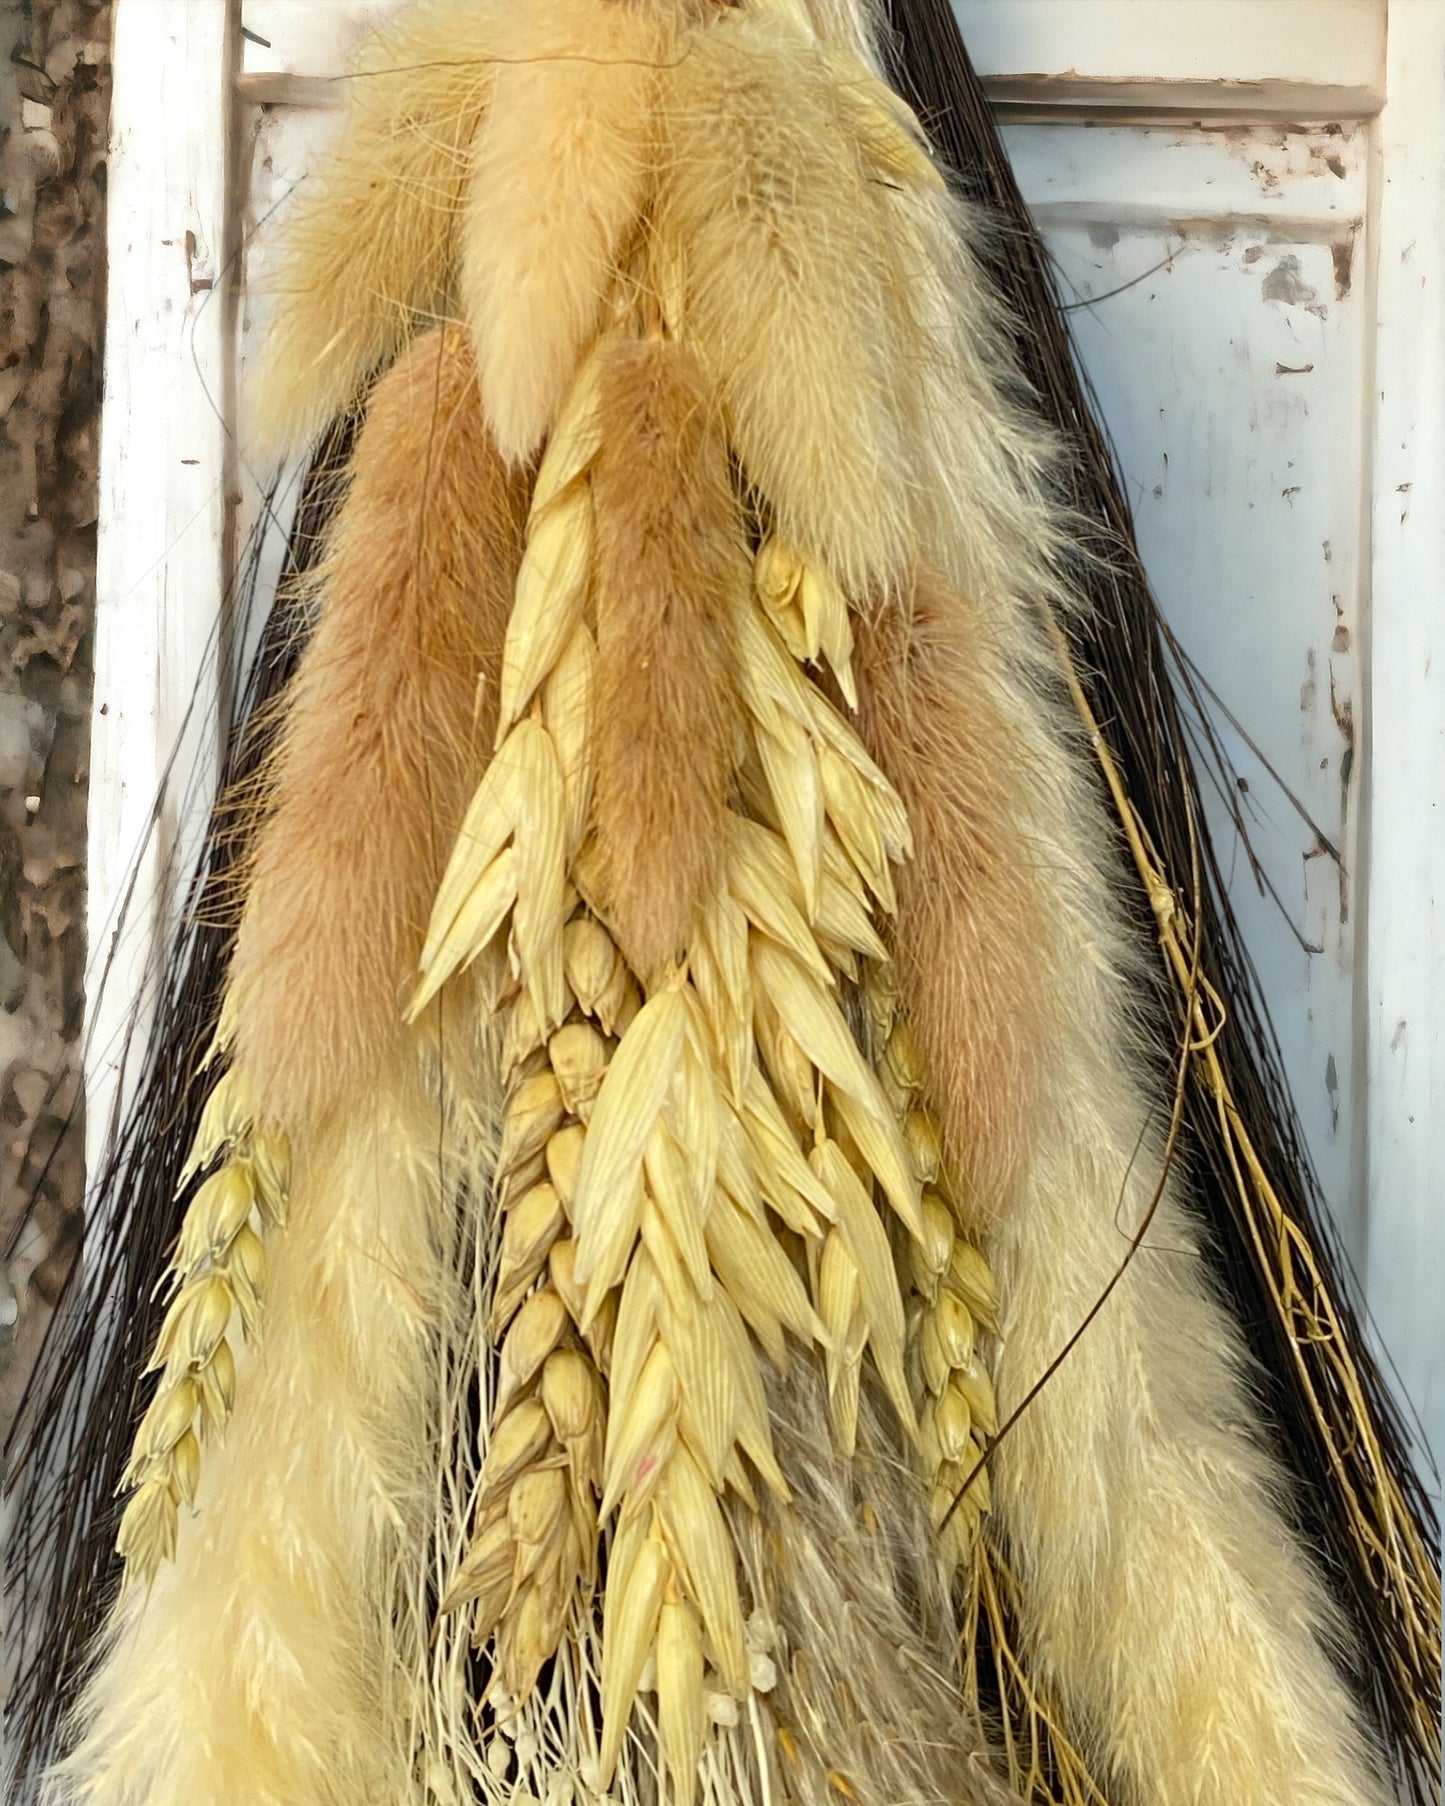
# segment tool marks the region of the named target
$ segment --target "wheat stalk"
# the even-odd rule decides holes
[[[932,1512],[947,1563],[956,1571],[969,1571],[976,1552],[981,1523],[989,1508],[988,1475],[980,1464],[999,1425],[992,1380],[982,1356],[981,1341],[997,1329],[997,1293],[993,1274],[982,1251],[964,1232],[956,1187],[945,1166],[937,1127],[922,1100],[923,1081],[909,1026],[900,1014],[898,996],[887,967],[873,964],[864,978],[864,996],[876,1045],[880,1078],[899,1118],[922,1184],[923,1239],[910,1244],[909,1377],[918,1407],[919,1446],[930,1485]]]
[[[162,1562],[174,1558],[180,1506],[193,1504],[200,1478],[202,1442],[223,1435],[235,1398],[236,1362],[227,1334],[234,1315],[248,1341],[259,1329],[264,1268],[263,1234],[285,1222],[291,1150],[284,1131],[258,1120],[245,1071],[233,1067],[217,1082],[204,1109],[195,1142],[182,1174],[182,1187],[220,1159],[188,1207],[167,1276],[172,1296],[147,1371],[161,1371],[159,1384],[137,1431],[121,1486],[132,1490],[118,1529],[116,1548],[126,1565],[127,1584],[148,1584]]]
[[[905,1142],[919,1195],[908,1248],[913,1294],[908,1340],[912,1385],[903,1391],[896,1307],[877,1279],[891,1269],[870,1213],[848,1180],[854,1170],[828,1150],[814,1149],[813,1163],[827,1172],[835,1196],[851,1200],[848,1229],[830,1229],[817,1265],[814,1289],[831,1343],[827,1359],[836,1428],[845,1449],[853,1447],[860,1361],[871,1335],[874,1359],[906,1423],[917,1403],[917,1433],[948,1560],[960,1569],[969,1565],[988,1500],[986,1473],[977,1467],[998,1421],[991,1380],[979,1352],[980,1331],[995,1327],[995,1287],[984,1255],[962,1235],[954,1190],[945,1172],[937,1128],[921,1101],[922,1080],[907,1024],[900,1017],[885,948],[859,947],[863,994],[878,1056],[877,1073]],[[847,745],[848,730],[815,690],[804,708],[797,691],[782,681],[772,657],[762,687],[771,698],[792,694],[788,720],[814,736],[825,827],[833,826],[853,871],[854,901],[869,892],[883,909],[892,901],[887,868],[897,853],[902,815],[881,780]],[[768,540],[756,560],[756,595],[774,630],[798,663],[828,662],[844,696],[853,701],[851,630],[843,594],[815,566]],[[817,1130],[816,1068],[765,1000],[755,1011],[759,1044],[780,1096],[790,1099],[795,1119],[811,1133]],[[799,870],[822,874],[823,858],[805,846]],[[865,1276],[873,1280],[872,1321],[865,1305]],[[955,1506],[958,1489],[974,1474],[963,1501]],[[774,792],[774,808],[786,824],[783,800]],[[761,729],[776,734],[776,713]],[[844,957],[838,967],[861,976]]]
[[[500,1350],[497,1389],[468,1549],[440,1608],[444,1613],[472,1603],[474,1646],[495,1639],[497,1703],[520,1701],[530,1695],[542,1666],[556,1652],[572,1601],[595,1582],[607,1393],[602,1376],[610,1353],[611,1315],[603,1313],[583,1333],[571,1227],[582,1151],[601,1079],[617,1043],[612,1037],[638,1010],[637,992],[604,927],[580,911],[563,929],[563,958],[568,1014],[563,1025],[544,1038],[531,993],[519,987],[504,1013],[502,1064],[509,1087],[496,1172],[503,1214],[499,1261],[488,1327]]]

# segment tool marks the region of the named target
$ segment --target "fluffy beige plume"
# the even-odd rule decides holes
[[[285,728],[268,779],[264,818],[249,871],[251,889],[231,972],[238,1009],[235,1059],[252,1076],[260,1110],[290,1126],[306,1123],[324,1103],[362,1088],[404,1036],[401,1012],[437,884],[494,731],[503,638],[521,548],[526,486],[506,472],[483,427],[471,350],[461,330],[446,329],[418,340],[375,390],[321,578],[322,613],[288,699]]]
[[[496,39],[495,91],[472,161],[461,241],[462,306],[477,352],[487,419],[506,457],[523,462],[539,448],[570,388],[581,352],[599,328],[619,263],[642,208],[651,150],[653,99],[660,68],[678,55],[672,4],[604,4],[599,0],[533,0],[510,10]]]
[[[406,10],[369,41],[346,83],[348,112],[331,158],[303,186],[286,229],[276,308],[257,381],[251,429],[261,451],[282,455],[299,452],[336,417],[355,405],[368,378],[395,355],[419,324],[453,308],[458,220],[470,152],[491,82],[492,36],[500,7],[492,0],[431,0]]]
[[[965,592],[983,599],[1009,587],[1059,594],[1050,556],[1059,544],[1059,523],[1033,506],[1052,454],[1018,407],[999,400],[1017,390],[998,306],[961,243],[980,223],[948,190],[924,150],[915,119],[873,72],[869,10],[842,0],[788,6],[780,3],[732,14],[695,38],[692,50],[666,78],[661,115],[664,156],[655,225],[660,265],[675,272],[680,330],[719,385],[732,443],[784,540],[822,561],[854,596],[894,586],[919,554],[940,565]],[[1010,574],[988,563],[1004,542],[1016,561]],[[959,525],[983,522],[983,541]]]
[[[1254,1430],[1240,1337],[1213,1298],[1194,1227],[1171,1180],[1139,1253],[1096,1320],[998,1447],[992,1466],[995,1518],[1021,1583],[1023,1626],[1031,1663],[1062,1701],[1070,1730],[1118,1801],[1145,1806],[1343,1806],[1384,1800],[1355,1710],[1331,1663],[1333,1623],[1317,1578],[1286,1524],[1276,1473]],[[908,746],[895,744],[876,698],[910,697],[919,733],[955,745],[951,700],[987,689],[1005,732],[1012,799],[1006,822],[1039,904],[1037,959],[1052,1008],[1015,1175],[987,1243],[1000,1289],[997,1391],[1003,1416],[1020,1403],[1113,1277],[1159,1181],[1165,1104],[1135,1058],[1128,957],[1117,937],[1122,915],[1101,864],[1111,831],[1085,776],[1087,750],[1037,684],[1040,625],[1025,603],[994,596],[998,638],[983,633],[972,608],[927,585],[929,679],[921,683],[906,631],[860,635],[858,681],[878,760],[906,789]],[[900,934],[933,935],[928,966],[907,971],[903,1001],[916,1021],[938,1019],[951,988],[993,982],[964,968],[996,953],[967,930],[945,945],[931,897],[914,896],[900,909]],[[967,873],[974,857],[968,813],[922,811],[914,824],[921,859],[941,871]],[[939,1090],[946,1115],[962,1101]]]
[[[893,1413],[874,1381],[863,1388],[856,1456],[843,1457],[831,1435],[827,1390],[814,1359],[800,1355],[785,1376],[770,1376],[769,1400],[778,1457],[793,1490],[787,1508],[765,1499],[761,1515],[735,1507],[732,1514],[754,1608],[750,1622],[778,1721],[783,1795],[803,1806],[837,1806],[841,1798],[869,1806],[903,1802],[942,1806],[1005,1806],[1011,1796],[990,1765],[983,1729],[963,1700],[958,1638],[946,1571],[939,1561],[924,1494]]]
[[[655,978],[684,953],[720,857],[723,812],[739,740],[735,622],[748,593],[749,565],[713,393],[689,353],[671,342],[649,339],[612,346],[601,365],[598,408],[602,448],[591,479],[597,519],[596,597],[599,659],[595,812],[605,913],[629,962],[646,978]]]
[[[908,380],[886,331],[886,249],[858,147],[838,130],[836,80],[828,60],[801,24],[772,8],[728,13],[696,36],[665,80],[661,110],[662,159],[654,229],[661,267],[675,271],[680,316],[673,324],[702,360],[723,401],[730,438],[752,483],[766,496],[781,538],[829,568],[850,589],[893,578],[910,552],[910,454],[893,396]]]
[[[425,1672],[428,1623],[423,1611],[435,1441],[434,1348],[453,1306],[448,1268],[456,1204],[439,1173],[444,1123],[395,1068],[315,1125],[296,1161],[289,1226],[272,1241],[265,1340],[241,1366],[237,1407],[224,1444],[207,1457],[194,1508],[182,1518],[176,1559],[121,1601],[79,1708],[79,1746],[50,1778],[47,1800],[93,1806],[340,1806],[349,1801],[413,1801],[411,1674]]]

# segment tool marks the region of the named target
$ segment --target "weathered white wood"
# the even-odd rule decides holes
[[[1117,448],[1147,567],[1168,619],[1210,683],[1321,832],[1297,813],[1260,758],[1218,713],[1219,732],[1247,789],[1229,788],[1228,805],[1205,785],[1210,831],[1280,1039],[1321,1181],[1357,1256],[1364,1245],[1352,1184],[1357,1155],[1353,1121],[1355,833],[1361,772],[1353,747],[1357,637],[1365,604],[1361,498],[1366,479],[1362,396],[1370,316],[1357,276],[1368,196],[1369,134],[1365,126],[1285,132],[1250,124],[1227,129],[1064,126],[1012,126],[1004,134],[1019,178],[1064,279],[1077,343]],[[1249,825],[1246,849],[1230,816],[1236,805]],[[1268,880],[1262,892],[1250,855]]]
[[[1054,0],[954,0],[976,64],[994,105],[1007,117],[1059,117],[1062,110],[1122,117],[1213,116],[1331,120],[1368,116],[1379,108],[1384,60],[1384,0],[1314,0],[1308,46],[1300,48],[1297,0]],[[359,40],[395,10],[396,0],[246,0],[245,21],[253,36],[244,44],[240,91],[247,100],[307,108],[338,105],[341,91],[332,84]]]
[[[226,458],[232,340],[227,269],[230,89],[235,18],[230,0],[120,0],[115,12],[108,218],[108,288],[90,804],[87,1110],[90,1169],[95,1174],[114,1106],[133,1077],[148,1025],[145,999],[155,951],[168,926],[177,860],[203,820],[217,755],[215,643],[227,562]]]
[[[1378,88],[1384,74],[1385,0],[954,0],[974,61],[984,77],[1034,75],[1089,80],[1253,84],[1274,81],[1347,88]],[[245,43],[243,69],[248,74],[333,75],[362,34],[396,8],[387,0],[245,0],[245,24],[268,44]],[[1301,13],[1308,8],[1308,30],[1301,30]]]
[[[245,76],[285,74],[305,77],[334,76],[342,70],[359,40],[397,9],[397,0],[327,0],[319,6],[315,0],[244,0],[243,21],[248,34],[242,48],[242,71]]]
[[[1346,88],[1381,87],[1385,71],[1386,0],[953,0],[975,66],[985,76],[1035,75],[1091,82],[1190,82],[1246,84],[1275,81]]]
[[[1372,629],[1370,642],[1371,698],[1367,727],[1369,769],[1366,1060],[1369,1079],[1367,1136],[1369,1203],[1366,1279],[1380,1333],[1419,1412],[1436,1461],[1445,1460],[1445,1337],[1441,1305],[1445,1255],[1445,1156],[1441,1106],[1445,1098],[1445,937],[1445,862],[1445,106],[1445,6],[1422,0],[1393,0],[1390,11],[1388,101],[1380,120],[1377,255]]]

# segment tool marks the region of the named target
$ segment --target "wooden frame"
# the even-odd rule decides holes
[[[232,159],[233,81],[240,38],[239,0],[118,0],[114,28],[114,91],[108,173],[108,300],[102,435],[90,804],[86,1154],[93,1172],[145,1038],[147,1014],[134,1017],[169,922],[175,855],[204,822],[218,757],[218,639],[231,554],[228,496],[234,355]]]
[[[1389,11],[1387,93],[1377,139],[1375,422],[1372,534],[1372,614],[1365,754],[1370,775],[1365,823],[1367,892],[1361,1028],[1365,1058],[1366,1247],[1363,1277],[1385,1344],[1407,1385],[1437,1459],[1445,1462],[1445,1350],[1440,1303],[1445,1254],[1445,869],[1445,107],[1445,6],[1395,0]]]

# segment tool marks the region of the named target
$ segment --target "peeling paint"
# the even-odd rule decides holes
[[[1316,659],[1314,649],[1310,648],[1306,653],[1307,676],[1300,690],[1300,710],[1306,714],[1313,710],[1317,697]]]
[[[1323,319],[1325,311],[1318,299],[1317,292],[1303,279],[1299,257],[1292,253],[1280,257],[1262,281],[1261,294],[1264,299],[1299,307]]]
[[[1331,247],[1336,299],[1343,300],[1350,294],[1352,279],[1352,268],[1357,228],[1353,227],[1344,239],[1334,242]]]
[[[1332,595],[1331,600],[1336,616],[1336,625],[1332,640],[1331,651],[1335,654],[1348,654],[1352,648],[1352,634],[1345,620],[1344,603],[1339,595]]]
[[[1330,698],[1332,715],[1344,743],[1339,765],[1340,825],[1342,840],[1345,834],[1350,816],[1351,788],[1355,763],[1355,739],[1352,695],[1339,684],[1335,669],[1331,664],[1330,677]],[[1351,889],[1347,869],[1341,864],[1339,872],[1339,917],[1342,928],[1349,923],[1351,912]]]

